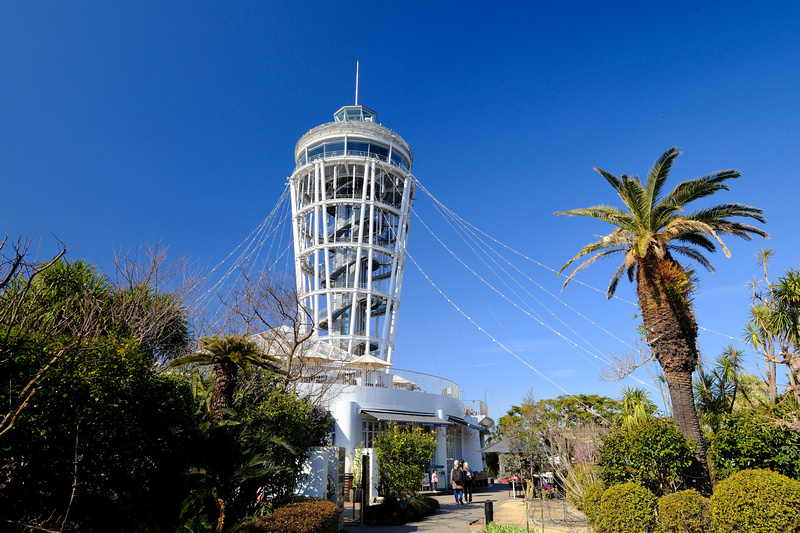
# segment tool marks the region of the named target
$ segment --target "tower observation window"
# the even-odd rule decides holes
[[[348,139],[347,148],[348,154],[353,155],[363,156],[367,156],[369,152],[369,143],[367,142],[349,141]]]
[[[372,142],[352,140],[348,139],[345,145],[345,141],[336,141],[321,143],[311,147],[307,151],[307,156],[305,155],[300,158],[300,165],[304,165],[307,162],[311,162],[322,157],[335,157],[347,155],[362,157],[369,156],[376,157],[382,161],[390,161],[395,165],[407,171],[408,169],[407,163],[401,155],[392,150],[391,155],[389,147]]]

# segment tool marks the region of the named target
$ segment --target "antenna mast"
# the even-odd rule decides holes
[[[359,74],[359,62],[357,61],[356,81],[355,100],[355,104],[357,107],[358,103],[358,94]]]

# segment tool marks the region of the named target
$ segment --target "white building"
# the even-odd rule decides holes
[[[440,469],[440,488],[445,488],[454,459],[468,460],[474,471],[483,470],[483,438],[494,424],[483,401],[462,401],[458,385],[444,378],[395,369],[394,345],[412,203],[414,196],[413,155],[410,147],[398,134],[379,124],[375,112],[363,106],[345,106],[334,114],[335,120],[310,130],[298,142],[295,151],[295,169],[290,179],[296,276],[299,299],[310,313],[314,336],[299,350],[298,373],[303,377],[299,386],[308,394],[317,396],[336,418],[335,445],[346,449],[346,472],[352,472],[352,453],[361,444],[370,449],[374,435],[387,422],[419,425],[436,432],[439,444],[430,467]]]

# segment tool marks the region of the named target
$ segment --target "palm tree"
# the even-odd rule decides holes
[[[615,189],[626,209],[604,205],[558,212],[570,216],[586,216],[612,224],[615,228],[611,233],[587,245],[561,268],[559,275],[579,258],[589,257],[576,267],[565,281],[565,286],[576,273],[601,258],[618,254],[623,256],[623,261],[612,277],[607,292],[608,298],[612,297],[623,274],[632,282],[636,281],[638,301],[641,309],[646,341],[665,374],[671,398],[674,418],[683,435],[697,443],[697,457],[705,465],[705,446],[703,442],[692,389],[692,374],[698,362],[697,327],[691,304],[694,281],[693,272],[673,258],[673,253],[681,254],[713,272],[713,267],[704,253],[714,252],[718,243],[727,257],[730,252],[720,237],[727,234],[751,240],[753,234],[767,237],[767,233],[751,225],[730,219],[743,216],[764,223],[761,209],[741,204],[723,204],[691,212],[685,211],[687,204],[728,188],[725,181],[741,176],[737,170],[723,170],[681,183],[664,195],[664,187],[672,165],[681,152],[675,146],[663,153],[650,170],[644,184],[635,176],[615,176],[598,168],[594,168]]]
[[[750,409],[762,404],[764,386],[758,386],[760,382],[757,377],[743,373],[744,351],[728,344],[717,358],[714,365],[709,370],[699,361],[697,375],[694,381],[694,388],[696,399],[696,408],[703,424],[709,428],[712,432],[716,432],[724,416],[745,409]]]
[[[651,400],[648,392],[644,388],[624,387],[621,391],[622,395],[620,401],[622,407],[619,416],[620,423],[623,427],[630,428],[653,417],[657,411],[657,407]]]
[[[272,356],[265,354],[257,344],[239,335],[203,337],[199,341],[199,351],[194,354],[174,359],[168,366],[173,367],[192,364],[213,365],[215,380],[209,410],[216,422],[223,420],[227,412],[233,408],[233,396],[240,368],[246,370],[253,366],[266,368],[276,373],[281,373],[280,362]]]

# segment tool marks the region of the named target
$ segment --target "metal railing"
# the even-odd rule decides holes
[[[470,416],[477,416],[478,418],[487,417],[489,416],[489,411],[488,407],[484,402],[477,400],[462,400],[466,407],[465,411],[465,415]]]
[[[423,373],[392,368],[388,370],[384,368],[363,366],[342,361],[304,360],[300,359],[293,366],[293,373],[300,382],[308,383],[331,384],[391,388],[422,392],[460,399],[460,388],[455,382],[439,377]]]

